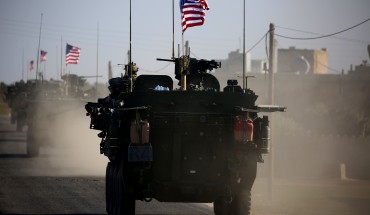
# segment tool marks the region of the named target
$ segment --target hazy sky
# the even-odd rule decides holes
[[[23,78],[35,79],[35,70],[27,73],[27,65],[30,60],[36,60],[39,37],[41,14],[43,14],[41,40],[40,48],[48,52],[46,62],[38,66],[45,71],[46,78],[57,78],[60,72],[61,62],[65,64],[64,51],[66,42],[81,48],[81,56],[79,65],[68,65],[67,71],[81,75],[95,75],[97,70],[97,52],[98,54],[98,73],[104,77],[99,80],[107,82],[108,61],[112,60],[114,76],[118,76],[123,69],[116,64],[126,63],[129,46],[129,0],[72,0],[0,0],[0,45],[1,49],[0,66],[0,81],[10,83],[19,80]],[[268,31],[269,23],[275,23],[277,34],[294,37],[313,37],[319,34],[330,34],[350,27],[370,18],[370,0],[282,0],[276,1],[260,0],[256,1],[246,0],[246,50],[250,48]],[[172,54],[172,0],[132,0],[132,51],[133,61],[137,63],[141,74],[146,73],[156,74],[160,72],[172,73],[173,65],[166,62],[155,61],[157,57],[170,58]],[[192,56],[207,59],[225,59],[230,51],[242,48],[243,24],[243,0],[222,1],[208,0],[210,9],[207,13],[205,25],[188,29],[183,37],[190,42]],[[335,71],[348,70],[351,64],[358,65],[364,60],[369,60],[366,44],[370,44],[370,21],[358,27],[330,38],[311,40],[292,40],[277,37],[277,48],[288,48],[292,46],[302,49],[316,49],[327,48],[329,55],[329,67]],[[181,44],[181,33],[179,1],[175,0],[175,44]],[[253,60],[266,58],[264,40],[250,52]],[[99,46],[97,46],[98,36],[98,24],[99,26]]]

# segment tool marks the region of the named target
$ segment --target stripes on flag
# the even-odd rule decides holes
[[[73,46],[67,43],[66,48],[66,64],[78,64],[78,63],[80,56],[80,48],[75,46]]]
[[[180,8],[182,16],[182,31],[185,32],[185,30],[189,27],[199,26],[204,24],[206,13],[205,15],[205,10],[209,10],[208,4],[206,0],[180,0]]]
[[[45,51],[41,50],[40,53],[40,57],[41,55],[40,60],[42,62],[47,60],[46,54],[48,53]]]

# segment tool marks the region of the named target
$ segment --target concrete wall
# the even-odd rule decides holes
[[[303,74],[328,74],[328,53],[326,49],[319,50],[303,49],[297,49],[293,47],[287,49],[278,49],[277,54],[277,73]]]

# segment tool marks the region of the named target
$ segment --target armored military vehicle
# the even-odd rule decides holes
[[[86,77],[73,74],[66,74],[61,77],[62,80],[55,81],[44,81],[37,83],[27,101],[27,123],[28,127],[27,134],[27,154],[31,156],[37,156],[41,147],[53,145],[55,142],[54,132],[60,132],[53,130],[59,126],[60,126],[58,119],[63,118],[64,114],[79,110],[87,100],[92,98],[94,93],[92,89],[86,90],[84,89],[86,81]]]
[[[109,214],[135,214],[135,200],[150,201],[154,199],[165,202],[193,202],[214,203],[214,211],[216,215],[234,215],[249,214],[251,202],[251,189],[256,176],[257,162],[262,160],[261,154],[269,152],[269,121],[267,116],[260,117],[257,113],[261,111],[284,111],[284,107],[257,106],[255,103],[258,96],[251,89],[242,89],[235,80],[228,80],[226,88],[220,89],[220,82],[208,72],[219,67],[220,63],[212,61],[184,57],[166,60],[175,62],[175,76],[182,88],[174,89],[173,79],[166,75],[137,75],[138,68],[132,63],[127,64],[125,75],[109,80],[110,95],[95,102],[86,103],[87,114],[91,119],[90,128],[101,131],[98,135],[101,139],[99,151],[110,159],[106,169],[106,209]]]
[[[67,74],[62,76],[62,80],[28,80],[27,83],[18,82],[13,85],[8,87],[8,91],[6,97],[8,104],[11,108],[11,116],[13,122],[17,122],[17,128],[20,132],[27,125],[27,154],[30,156],[37,156],[41,146],[49,145],[53,143],[53,138],[50,131],[56,124],[56,117],[63,113],[79,109],[91,95],[87,95],[82,88],[84,85],[86,80],[84,77],[73,74]]]

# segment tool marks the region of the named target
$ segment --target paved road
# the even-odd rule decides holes
[[[40,157],[30,158],[25,155],[25,132],[15,132],[15,127],[9,124],[9,119],[5,117],[0,117],[0,214],[105,214],[104,174],[107,159],[98,152],[98,141],[94,132],[88,129],[88,121],[75,122],[58,131],[61,134],[57,145],[41,149]],[[269,201],[269,195],[267,191],[267,184],[264,178],[258,177],[252,191],[252,214],[258,215],[370,215],[370,182],[366,181],[332,179],[328,180],[278,180],[274,182],[274,191],[273,200]],[[155,201],[148,203],[137,201],[137,214],[148,215],[202,215],[213,214],[213,207],[209,204],[161,203]]]

